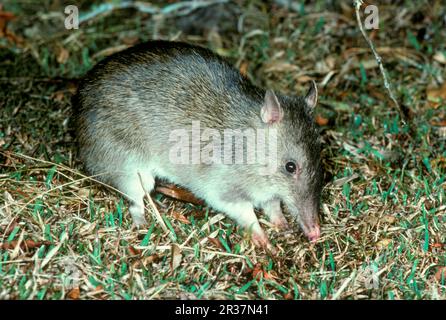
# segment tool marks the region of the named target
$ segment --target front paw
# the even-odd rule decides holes
[[[272,253],[274,256],[277,252],[276,248],[271,244],[266,234],[263,231],[259,232],[253,233],[251,237],[252,241],[256,247],[262,248]]]
[[[144,216],[140,217],[133,218],[133,223],[135,227],[140,228],[145,226],[149,224],[148,223]]]
[[[277,216],[271,219],[270,221],[273,225],[275,227],[280,230],[286,231],[284,230],[289,230],[290,227],[286,219],[282,214],[281,216]]]
[[[144,208],[141,206],[135,205],[131,205],[129,209],[133,221],[133,225],[137,227],[138,228],[140,228],[148,224],[146,218],[145,220],[144,212]]]

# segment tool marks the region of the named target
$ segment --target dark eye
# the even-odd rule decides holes
[[[297,168],[296,163],[291,161],[290,161],[286,163],[285,168],[287,172],[291,173],[295,173]]]

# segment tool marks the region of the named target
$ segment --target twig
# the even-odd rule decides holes
[[[151,207],[155,217],[158,221],[164,231],[164,232],[168,233],[172,236],[170,231],[168,229],[161,215],[152,199],[150,195],[144,187],[144,185],[140,174],[138,171],[138,175],[140,180],[141,186],[143,189],[146,196]]]
[[[162,8],[159,8],[149,3],[138,1],[124,1],[120,3],[104,3],[98,6],[93,6],[91,11],[81,14],[79,19],[79,23],[83,23],[86,21],[90,20],[99,15],[111,12],[111,11],[119,9],[127,9],[131,8],[144,13],[155,14],[161,14],[165,15],[173,13],[178,16],[186,15],[199,8],[200,8],[216,4],[225,3],[229,0],[202,0],[198,1],[187,1],[170,4]]]
[[[42,269],[47,265],[49,261],[53,258],[64,243],[68,238],[68,233],[69,232],[65,231],[62,236],[58,244],[52,249],[49,252],[43,260],[40,267]]]
[[[128,1],[121,3],[104,3],[98,6],[93,6],[91,11],[81,14],[79,18],[79,22],[80,24],[92,19],[97,16],[103,14],[119,9],[135,8],[145,13],[149,13],[153,14],[158,13],[159,9],[148,4],[144,4],[139,6],[135,3]]]
[[[356,276],[356,270],[354,270],[348,278],[343,282],[341,286],[334,295],[333,294],[332,300],[337,300],[348,285]]]
[[[205,253],[213,254],[222,256],[226,256],[236,258],[246,259],[246,256],[226,252],[222,251],[218,251],[200,248],[199,251]],[[153,250],[164,251],[171,250],[171,245],[155,245],[141,246],[137,245],[133,248],[140,250]],[[196,248],[194,247],[180,245],[180,249],[186,251],[192,251],[192,252],[196,251]]]
[[[396,108],[400,114],[403,124],[406,125],[406,118],[405,114],[403,110],[399,104],[391,88],[390,83],[388,79],[386,71],[383,65],[381,56],[377,52],[373,43],[367,35],[364,30],[361,19],[359,10],[362,4],[363,4],[363,0],[353,0],[355,8],[357,23],[364,38],[368,44],[377,62],[381,72],[383,79],[385,87],[388,93]]]

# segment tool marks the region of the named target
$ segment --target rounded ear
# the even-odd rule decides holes
[[[261,109],[261,118],[264,123],[271,124],[276,123],[281,121],[283,117],[283,110],[275,94],[272,90],[267,90],[265,94],[264,101],[263,105]]]
[[[317,86],[315,81],[313,80],[312,79],[309,90],[305,96],[305,101],[310,110],[314,110],[317,104],[318,94]]]

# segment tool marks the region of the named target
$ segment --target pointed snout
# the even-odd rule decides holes
[[[320,222],[318,214],[319,210],[317,202],[312,201],[312,199],[305,199],[304,201],[297,199],[300,203],[300,205],[291,204],[287,206],[291,214],[295,214],[301,228],[304,234],[309,240],[310,242],[314,242],[320,238],[321,234]]]

